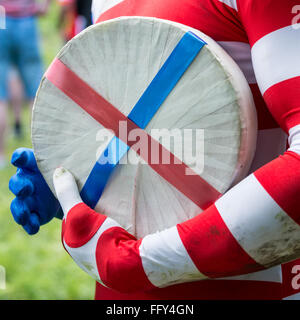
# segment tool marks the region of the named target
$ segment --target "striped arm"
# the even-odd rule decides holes
[[[296,194],[300,192],[299,179],[300,175],[299,156],[291,151],[262,168],[233,188],[212,206],[193,219],[161,232],[147,236],[143,239],[137,240],[112,220],[95,212],[82,203],[72,208],[63,223],[63,242],[66,249],[80,267],[98,281],[115,290],[126,293],[145,291],[179,283],[210,278],[220,278],[256,272],[293,259],[300,256],[300,227],[298,223],[300,216],[296,209],[300,206],[300,201]]]
[[[96,280],[106,286],[123,293],[131,293],[150,290],[159,287],[163,287],[177,283],[208,278],[199,272],[189,255],[182,242],[177,227],[171,228],[162,232],[150,235],[140,240],[136,239],[122,228],[113,220],[103,215],[97,213],[84,204],[81,203],[74,206],[69,212],[63,221],[62,238],[64,247],[76,263],[81,268]]]
[[[263,4],[258,0],[246,0],[248,1],[237,0],[237,8],[242,21],[250,43],[253,66],[257,82],[264,99],[268,107],[274,118],[282,128],[287,132],[300,123],[300,108],[299,104],[300,94],[300,66],[299,62],[300,48],[300,28],[294,25],[294,17],[293,8],[300,3],[296,0],[288,0],[284,1],[276,0],[266,0]]]
[[[154,287],[145,275],[139,253],[140,242],[127,232],[116,222],[102,214],[98,214],[83,203],[79,203],[72,208],[63,220],[62,229],[62,238],[63,246],[80,268],[97,281],[108,287],[118,291],[128,293],[153,289]]]

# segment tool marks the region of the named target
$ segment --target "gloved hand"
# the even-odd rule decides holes
[[[16,197],[11,204],[11,211],[15,221],[19,224],[22,225],[26,232],[31,235],[36,234],[39,230],[40,226],[46,224],[55,217],[62,219],[63,214],[59,203],[51,191],[40,172],[37,165],[32,149],[20,148],[13,153],[11,161],[12,164],[17,167],[17,173],[9,180],[9,188]]]

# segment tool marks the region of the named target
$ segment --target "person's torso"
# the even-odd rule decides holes
[[[93,2],[93,18],[95,23],[123,16],[149,16],[173,21],[187,25],[203,32],[219,43],[235,61],[244,73],[253,94],[258,116],[258,136],[256,154],[249,173],[274,159],[285,151],[287,146],[287,137],[272,117],[263,99],[258,87],[251,60],[251,50],[245,30],[234,7],[229,6],[235,1],[227,0],[135,0],[99,0]],[[223,279],[209,280],[183,284],[155,290],[151,292],[137,295],[123,295],[105,288],[97,283],[96,299],[280,299],[288,295],[287,290],[283,290],[281,265],[267,270],[251,274]],[[284,275],[290,275],[294,265],[300,264],[300,260],[286,265]],[[290,287],[290,281],[285,285]]]

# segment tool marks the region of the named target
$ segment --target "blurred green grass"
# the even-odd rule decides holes
[[[95,281],[79,269],[64,250],[60,241],[61,222],[57,219],[42,227],[36,236],[28,236],[23,229],[14,222],[9,209],[13,196],[8,189],[9,178],[15,173],[15,168],[10,165],[5,169],[0,171],[0,265],[6,269],[6,290],[0,290],[0,300],[32,299],[36,300],[45,299],[54,300],[93,299],[95,285]],[[39,20],[41,32],[42,49],[45,66],[48,66],[63,44],[56,28],[59,7],[53,1],[48,15]],[[23,123],[25,131],[24,138],[18,141],[14,139],[11,128],[7,133],[7,158],[10,159],[12,152],[19,147],[31,147],[30,132],[30,112],[27,106],[23,114]],[[10,113],[10,124],[12,124],[12,117]]]

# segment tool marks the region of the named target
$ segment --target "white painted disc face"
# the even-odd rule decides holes
[[[254,155],[257,129],[255,109],[250,89],[241,71],[235,63],[216,42],[197,30],[172,22],[152,18],[128,17],[112,20],[92,26],[73,39],[62,49],[57,58],[121,112],[127,116],[185,33],[191,31],[207,43],[184,74],[146,128],[146,132],[155,138],[157,133],[163,137],[159,142],[182,160],[219,192],[223,193],[247,174]],[[53,191],[52,176],[55,168],[61,165],[70,170],[76,178],[81,190],[100,154],[104,151],[109,142],[103,135],[107,130],[67,96],[44,77],[41,83],[35,102],[33,111],[32,140],[38,165],[49,186]],[[131,163],[117,165],[96,207],[96,211],[103,213],[113,218],[132,233],[138,237],[169,227],[186,220],[201,212],[200,208],[152,169],[148,164],[144,164],[134,151],[130,149],[127,160]],[[171,148],[167,136],[172,132],[183,138],[182,148],[178,148],[179,142],[175,140],[176,148]],[[198,140],[193,142],[188,129],[198,130]]]

